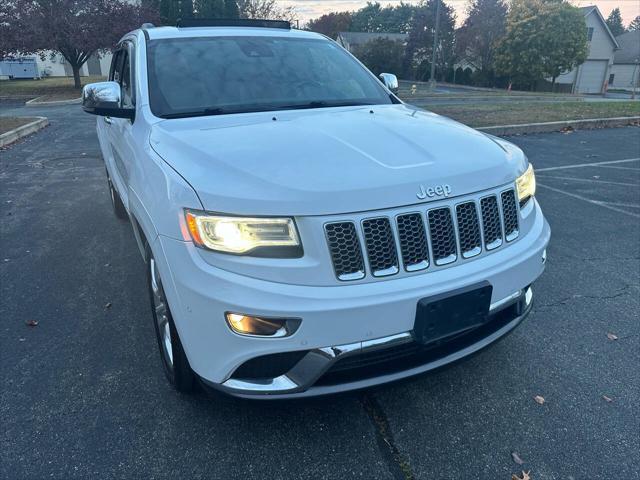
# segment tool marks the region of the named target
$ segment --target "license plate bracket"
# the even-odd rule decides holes
[[[471,286],[422,299],[418,301],[414,330],[416,341],[423,344],[430,344],[475,328],[485,323],[488,319],[493,286],[487,281]]]

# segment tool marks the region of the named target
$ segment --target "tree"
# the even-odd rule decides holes
[[[276,2],[276,0],[239,0],[239,5],[240,15],[242,18],[257,19],[262,19],[285,20],[292,22],[296,21],[296,12],[292,6],[280,7]]]
[[[363,63],[376,75],[384,72],[389,73],[397,73],[401,71],[404,48],[403,42],[398,41],[386,38],[377,38],[358,46],[354,49],[353,54]]]
[[[611,12],[606,21],[609,28],[614,37],[616,37],[626,32],[626,30],[623,24],[622,19],[621,13],[619,8],[614,8]]]
[[[633,31],[640,30],[640,15],[637,15],[631,22],[628,27],[628,31]]]
[[[437,4],[437,0],[422,0],[417,6],[412,21],[406,48],[403,70],[405,76],[427,81],[432,57],[433,42]],[[441,0],[441,4],[438,43],[436,47],[436,77],[443,78],[445,74],[453,65],[455,58],[454,46],[455,18],[454,9]]]
[[[552,87],[560,74],[571,69],[585,61],[588,51],[586,32],[584,17],[580,10],[563,0],[513,0],[507,18],[506,32],[499,44],[496,59],[496,67],[498,71],[508,76],[518,85],[527,85],[532,88],[538,80],[548,77],[552,78]]]
[[[506,26],[507,7],[503,0],[473,0],[468,9],[468,15],[463,24],[457,32],[456,45],[456,50],[458,57],[463,57],[480,71],[479,78],[481,83],[492,83],[495,69],[494,63],[497,43],[504,34]]]
[[[306,28],[311,31],[317,32],[325,35],[333,39],[337,39],[338,33],[345,31],[349,31],[351,28],[352,18],[350,12],[333,12],[323,15],[317,19],[311,20],[307,23]]]
[[[368,2],[366,6],[357,11],[352,14],[351,31],[362,32],[408,33],[411,27],[411,23],[416,7],[410,4],[402,2],[396,6],[383,7],[377,2]]]
[[[238,18],[239,14],[238,3],[234,0],[193,0],[193,16],[197,18]]]
[[[0,12],[0,36],[3,40],[0,46],[0,57],[12,54],[37,54],[43,57],[52,51],[60,53],[72,68],[75,88],[81,88],[80,69],[93,54],[98,55],[113,47],[125,33],[139,27],[142,23],[157,21],[157,13],[149,8],[120,0],[12,0],[1,3]]]

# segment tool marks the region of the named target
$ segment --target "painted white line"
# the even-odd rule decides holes
[[[620,209],[609,205],[605,202],[598,201],[586,198],[580,195],[575,194],[571,193],[542,184],[538,183],[538,186],[551,190],[557,193],[563,194],[571,197],[585,201],[592,204],[600,206],[604,208],[631,216],[636,218],[640,218],[640,214],[635,213]]]
[[[617,206],[631,208],[640,208],[640,204],[616,203],[618,202],[603,202],[604,204],[612,206]]]
[[[578,164],[563,166],[543,168],[539,169],[535,169],[536,172],[550,171],[566,169],[580,168],[605,165],[623,163],[627,163],[636,161],[640,161],[640,158],[632,158],[628,159],[609,161],[590,163]]]
[[[640,187],[640,184],[625,183],[617,182],[606,181],[597,179],[585,179],[570,177],[561,177],[549,175],[539,175],[538,178],[549,179],[567,180],[571,181],[586,182],[593,183],[608,184],[622,186]]]
[[[622,167],[618,166],[606,165],[596,165],[596,167],[601,168],[615,169],[622,170],[633,171],[640,172],[640,168]]]

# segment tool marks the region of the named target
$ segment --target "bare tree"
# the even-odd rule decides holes
[[[297,16],[295,10],[292,6],[282,7],[274,0],[239,0],[238,3],[241,18],[258,19],[287,20],[293,23],[297,20]]]

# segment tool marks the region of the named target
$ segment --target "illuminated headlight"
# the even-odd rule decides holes
[[[517,178],[516,183],[518,194],[519,201],[521,206],[525,204],[527,200],[535,195],[536,189],[536,181],[533,167],[530,163],[528,168],[521,176]]]
[[[212,215],[205,212],[186,210],[185,215],[190,234],[195,244],[201,247],[216,251],[237,254],[251,254],[257,256],[279,257],[288,258],[301,256],[302,250],[294,222],[292,218],[255,218]]]

